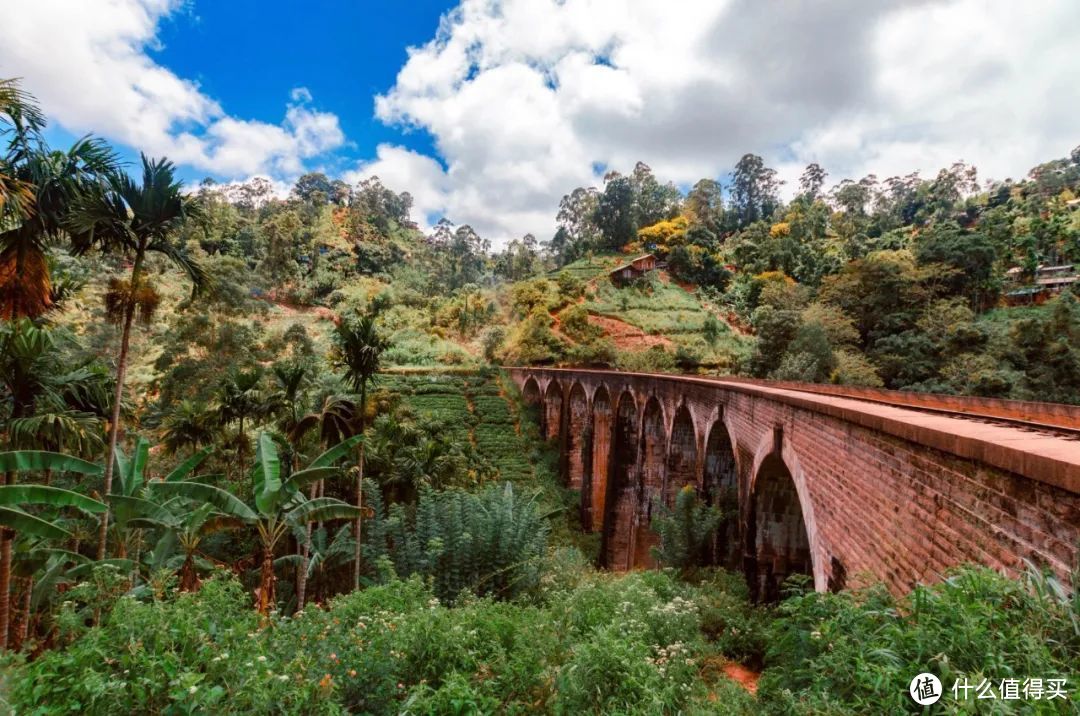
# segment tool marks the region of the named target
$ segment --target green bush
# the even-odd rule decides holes
[[[422,491],[414,511],[396,503],[384,512],[379,489],[369,488],[367,501],[376,514],[368,523],[365,555],[371,564],[389,559],[397,576],[416,575],[432,578],[435,592],[440,599],[453,600],[464,590],[480,595],[493,595],[509,599],[537,587],[549,526],[536,510],[535,498],[524,496],[507,483],[471,493],[460,490]]]
[[[167,598],[144,602],[129,596],[119,598],[101,627],[92,628],[61,649],[50,651],[23,667],[19,678],[11,678],[11,708],[20,713],[140,714],[145,713],[291,713],[334,714],[342,711],[316,681],[304,678],[313,657],[302,649],[269,649],[250,597],[236,580],[222,576],[206,581],[198,594],[174,592]],[[77,608],[75,599],[64,604],[67,611]]]
[[[901,713],[913,707],[904,687],[916,673],[936,673],[947,690],[957,678],[978,684],[984,677],[995,681],[1007,678],[1066,678],[1074,686],[1080,661],[1080,600],[1066,598],[1064,590],[1047,589],[1047,580],[1037,575],[1014,581],[985,568],[970,567],[954,571],[940,584],[918,587],[903,599],[895,599],[880,585],[858,591],[830,594],[807,592],[782,602],[768,635],[767,669],[761,681],[761,695],[775,713]],[[1052,713],[1053,704],[1044,705]]]
[[[286,713],[291,714],[394,713],[634,713],[707,712],[708,690],[699,673],[708,649],[699,628],[703,591],[662,572],[618,576],[598,574],[566,552],[567,561],[537,600],[529,603],[470,597],[447,607],[420,578],[396,581],[335,598],[323,607],[311,605],[291,618],[272,613],[265,622],[253,611],[250,597],[233,576],[222,573],[206,581],[198,593],[167,591],[149,602],[122,596],[101,626],[83,630],[72,643],[26,663],[10,659],[6,666],[11,708],[18,713]]]
[[[719,509],[705,504],[697,496],[692,485],[687,485],[676,494],[674,508],[669,508],[661,502],[657,505],[652,526],[660,538],[659,546],[653,549],[653,554],[660,564],[676,568],[685,572],[705,564],[713,537],[725,516]]]
[[[674,372],[676,368],[675,355],[659,346],[653,346],[647,350],[634,352],[620,352],[617,356],[617,364],[620,369],[635,372]]]

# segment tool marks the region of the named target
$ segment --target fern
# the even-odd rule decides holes
[[[535,587],[539,581],[541,560],[546,550],[549,526],[537,510],[533,499],[516,493],[509,483],[502,487],[492,486],[478,493],[456,490],[436,491],[425,488],[411,514],[398,504],[384,510],[377,488],[372,490],[368,503],[376,513],[369,521],[364,552],[368,563],[373,565],[388,559],[398,577],[419,575],[430,581],[437,597],[450,602],[464,592],[510,599]]]

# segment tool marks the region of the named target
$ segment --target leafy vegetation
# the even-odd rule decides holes
[[[1041,165],[1025,181],[978,190],[971,167],[953,166],[934,178],[846,181],[824,194],[824,169],[809,166],[794,201],[781,202],[775,173],[753,154],[740,160],[727,186],[706,178],[686,193],[657,179],[645,164],[564,196],[551,242],[525,236],[496,251],[471,228],[441,220],[425,238],[410,217],[411,198],[371,178],[354,187],[316,172],[302,176],[284,199],[264,180],[184,188],[168,160],[143,157],[137,181],[96,138],[56,152],[43,141],[44,115],[16,82],[0,85],[0,433],[0,702],[14,713],[885,713],[908,709],[902,690],[912,674],[928,669],[945,677],[1078,676],[1080,608],[1076,592],[1033,570],[1020,581],[968,567],[900,599],[876,587],[823,596],[791,582],[786,601],[771,607],[751,605],[742,578],[706,566],[716,531],[727,516],[701,504],[690,489],[656,512],[663,569],[615,576],[594,570],[600,536],[581,530],[577,495],[560,482],[557,450],[539,435],[538,416],[494,363],[596,363],[633,370],[741,372],[766,377],[1080,402],[1080,308],[1069,290],[1039,306],[999,306],[1045,264],[1077,261],[1079,154]],[[616,286],[608,272],[647,251],[667,265]],[[758,694],[725,675],[735,664],[762,671]]]

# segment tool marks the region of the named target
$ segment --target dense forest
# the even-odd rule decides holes
[[[686,495],[657,516],[659,570],[614,576],[594,569],[599,538],[584,533],[535,414],[497,366],[530,363],[718,374],[1080,403],[1080,285],[1066,267],[1080,261],[1080,150],[1033,168],[1023,181],[978,183],[975,168],[959,163],[935,175],[829,182],[823,167],[808,166],[792,199],[760,157],[747,153],[723,180],[702,179],[687,190],[659,180],[644,163],[563,196],[549,241],[527,235],[497,248],[470,227],[441,219],[425,234],[408,193],[369,177],[354,187],[319,173],[303,174],[283,197],[269,180],[184,186],[166,158],[124,165],[106,142],[89,136],[62,150],[47,146],[43,111],[16,81],[0,81],[0,441],[0,701],[18,713],[717,713],[880,713],[906,710],[909,675],[930,669],[946,677],[1074,674],[1080,659],[1080,601],[1066,587],[1034,568],[1018,581],[971,566],[899,600],[876,585],[826,596],[794,578],[779,605],[750,605],[742,578],[701,563],[699,544],[729,516]],[[646,253],[661,263],[627,283],[612,282],[609,272]]]

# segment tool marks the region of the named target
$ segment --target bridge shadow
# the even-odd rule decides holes
[[[748,503],[744,551],[744,569],[753,601],[776,602],[781,596],[781,585],[786,578],[794,574],[813,575],[813,569],[810,542],[798,493],[790,472],[778,454],[774,453],[765,458],[758,471]]]
[[[627,391],[620,396],[615,414],[606,493],[604,501],[604,513],[600,560],[601,566],[612,569],[626,569],[632,566],[628,562],[631,553],[632,533],[636,504],[635,475],[638,465],[638,427],[636,402],[632,394]]]

